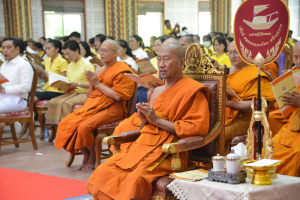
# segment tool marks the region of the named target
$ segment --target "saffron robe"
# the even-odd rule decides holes
[[[240,70],[229,74],[227,79],[227,83],[232,89],[243,101],[248,100],[252,100],[253,97],[257,96],[257,89],[258,83],[257,79],[258,75],[258,68],[253,65],[248,65]],[[246,134],[249,127],[250,122],[251,118],[251,112],[243,112],[226,106],[225,121],[225,140],[226,144],[225,147],[225,154],[229,152],[229,142],[233,137]],[[261,71],[261,97],[263,97],[268,101],[274,101],[275,99],[270,84],[270,79],[265,73]],[[231,100],[239,101],[235,98]]]
[[[280,165],[276,167],[276,173],[285,175],[294,176],[300,177],[300,108],[293,111],[287,122],[273,138],[274,145],[274,157],[273,159],[277,160],[281,160]],[[298,92],[300,92],[300,85],[297,86]]]
[[[98,199],[130,200],[130,198],[142,200],[149,200],[152,192],[152,182],[159,177],[164,176],[172,172],[171,167],[172,155],[162,153],[162,145],[168,143],[175,142],[182,138],[193,136],[202,136],[208,133],[209,127],[209,113],[208,100],[209,92],[207,87],[196,81],[186,77],[183,77],[173,86],[164,90],[154,101],[152,106],[157,116],[174,123],[176,134],[172,134],[149,123],[144,126],[141,130],[141,134],[137,140],[130,145],[127,149],[123,150],[110,158],[98,167],[91,176],[87,188],[88,192]],[[117,127],[117,131],[124,130],[128,131],[133,127],[134,131],[136,126],[132,123],[140,124],[136,113]],[[184,153],[180,153],[181,169],[183,171],[187,169],[188,161],[188,156]]]
[[[279,76],[279,70],[276,64],[274,62],[263,66],[265,70],[271,74],[274,80],[275,79]]]
[[[54,144],[59,149],[65,148],[68,152],[77,153],[82,148],[93,145],[94,143],[94,138],[93,131],[99,126],[123,119],[126,115],[127,110],[126,105],[126,101],[130,100],[134,92],[135,83],[123,74],[126,73],[134,73],[134,71],[126,64],[122,62],[117,62],[101,73],[98,78],[101,83],[114,90],[122,99],[121,101],[117,101],[107,96],[101,91],[95,88],[91,91],[85,104],[67,116],[59,123],[56,139]]]

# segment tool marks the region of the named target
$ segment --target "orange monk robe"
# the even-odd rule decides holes
[[[236,93],[242,100],[252,100],[253,97],[257,96],[258,76],[258,68],[253,65],[249,65],[236,72],[229,74],[227,79],[227,83]],[[226,154],[229,150],[229,141],[235,136],[242,135],[246,134],[250,123],[252,112],[246,113],[226,106],[225,121],[225,141],[226,143],[225,148]],[[263,97],[268,101],[274,101],[275,99],[270,84],[270,79],[265,73],[261,71],[261,97]],[[238,101],[237,97],[236,99],[231,99]]]
[[[278,78],[279,74],[279,70],[276,64],[274,62],[263,66],[265,70],[271,74],[273,78],[274,79]]]
[[[268,119],[269,124],[271,132],[272,132],[272,137],[274,137],[284,125],[288,122],[288,118],[283,117],[281,111],[278,106],[277,101],[274,105],[274,107],[273,111],[270,111]]]
[[[277,160],[281,160],[281,165],[276,167],[276,173],[285,175],[294,176],[300,177],[300,107],[299,109],[294,110],[289,118],[288,122],[283,126],[273,139],[274,145],[274,157],[273,159]],[[298,92],[300,92],[300,85],[297,86]]]
[[[87,188],[88,192],[98,199],[105,199],[126,200],[131,198],[142,200],[149,200],[152,192],[152,182],[159,177],[164,176],[172,172],[171,167],[171,162],[172,156],[162,152],[162,145],[168,143],[175,142],[182,138],[193,136],[202,136],[208,133],[209,127],[209,115],[208,100],[209,92],[207,87],[196,81],[186,77],[183,77],[173,86],[163,91],[155,100],[152,106],[157,116],[165,119],[174,123],[176,135],[171,134],[164,130],[147,123],[142,129],[140,137],[126,149],[113,156],[99,166],[91,176]],[[116,131],[125,130],[129,131],[131,127],[136,127],[132,123],[140,124],[140,121],[135,114],[118,126]],[[188,161],[187,154],[181,152],[180,157],[182,171],[187,169]]]
[[[122,62],[117,62],[111,66],[100,74],[98,78],[100,82],[114,90],[122,99],[120,102],[106,96],[102,91],[94,88],[89,95],[87,102],[81,107],[77,109],[66,117],[59,123],[56,139],[54,144],[59,149],[65,148],[68,152],[77,153],[79,149],[89,146],[94,145],[94,138],[93,131],[99,126],[123,119],[126,115],[127,110],[126,105],[126,101],[130,100],[134,92],[135,83],[128,78],[124,73],[135,73],[129,66]]]

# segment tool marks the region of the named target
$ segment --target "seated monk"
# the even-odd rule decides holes
[[[300,177],[299,159],[300,153],[300,134],[299,136],[300,128],[300,93],[299,95],[300,89],[300,71],[294,74],[295,81],[297,86],[298,92],[294,91],[295,92],[287,92],[291,95],[284,95],[282,101],[285,102],[285,105],[292,105],[298,108],[292,112],[288,120],[288,121],[279,131],[273,138],[274,145],[274,157],[273,159],[277,160],[281,160],[281,165],[276,167],[276,173],[285,175],[294,176]],[[299,47],[299,43],[296,43],[294,47],[298,44]],[[297,59],[300,60],[300,58]]]
[[[270,112],[268,120],[269,121],[270,129],[272,132],[272,136],[274,137],[279,131],[288,121],[288,119],[283,117],[281,113],[281,111],[277,104],[277,109],[271,112]],[[299,68],[300,70],[300,43],[297,42],[294,46],[293,51],[293,60],[295,64],[295,66]]]
[[[243,101],[240,101],[236,98],[226,100],[225,127],[225,155],[230,152],[229,146],[229,142],[233,137],[246,134],[249,127],[252,113],[251,106],[251,102],[253,97],[257,96],[258,74],[258,68],[254,65],[249,65],[243,61],[236,50],[235,42],[231,42],[228,48],[231,65],[230,72],[227,79],[227,83],[236,93]],[[270,80],[268,76],[261,70],[261,97],[263,97],[268,101],[274,101],[275,99],[270,84]]]
[[[167,143],[176,142],[181,138],[192,136],[202,136],[208,133],[209,127],[209,110],[208,103],[209,91],[207,87],[196,81],[182,75],[182,68],[184,64],[184,48],[179,44],[166,44],[161,47],[158,56],[158,66],[160,76],[165,79],[165,86],[160,86],[155,88],[151,96],[149,104],[144,103],[140,103],[136,105],[138,112],[118,126],[116,135],[120,134],[119,130],[135,130],[139,126],[141,134],[137,140],[131,144],[128,148],[123,150],[111,157],[97,168],[95,172],[91,175],[87,188],[88,192],[94,196],[94,199],[113,199],[117,200],[140,199],[147,200],[151,198],[152,188],[152,182],[159,177],[164,176],[172,172],[171,165],[172,155],[162,153],[162,146]],[[184,172],[187,168],[189,160],[186,153],[180,153],[181,169]]]
[[[31,89],[34,72],[30,64],[22,58],[19,55],[23,41],[22,39],[16,38],[4,38],[2,46],[3,48],[3,54],[6,60],[0,67],[0,75],[4,76],[10,82],[7,82],[0,84],[0,114],[4,113],[13,112],[24,111],[27,107],[27,103],[28,93]]]
[[[93,132],[98,126],[121,120],[125,117],[127,112],[126,103],[131,98],[134,93],[135,83],[128,78],[124,73],[135,73],[128,65],[123,62],[117,62],[118,50],[118,43],[112,40],[105,40],[101,46],[100,50],[101,60],[104,64],[104,66],[96,70],[96,74],[88,70],[86,73],[87,78],[91,86],[88,91],[88,98],[85,104],[67,116],[59,123],[56,138],[54,145],[59,149],[65,148],[68,151],[72,153],[78,153],[79,149],[83,153],[84,157],[82,165],[76,169],[83,170],[93,170],[94,168],[96,158],[94,148],[94,136]]]

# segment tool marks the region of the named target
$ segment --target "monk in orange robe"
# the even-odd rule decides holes
[[[267,74],[271,80],[272,81],[278,77],[279,75],[279,70],[277,66],[273,61],[272,63],[264,65],[263,65],[262,69],[264,73],[265,71],[266,76]]]
[[[241,101],[237,98],[226,99],[225,128],[225,154],[230,152],[229,146],[229,142],[233,137],[246,134],[249,127],[252,113],[251,106],[251,102],[253,97],[257,96],[258,76],[258,68],[253,65],[249,65],[243,61],[237,52],[236,47],[233,41],[228,47],[229,53],[229,57],[232,64],[230,69],[230,73],[227,79],[227,83],[243,101]],[[270,80],[268,76],[261,70],[261,97],[264,97],[268,101],[274,101],[275,99],[270,84]]]
[[[99,199],[104,200],[108,199],[123,200],[135,199],[144,200],[150,200],[152,191],[152,182],[158,178],[166,175],[172,172],[171,167],[171,155],[162,153],[162,145],[168,143],[175,142],[182,138],[193,136],[202,136],[208,133],[209,127],[209,112],[208,103],[209,91],[207,87],[196,81],[182,75],[182,68],[184,64],[184,48],[179,44],[166,44],[161,47],[158,56],[158,66],[160,76],[165,79],[165,85],[155,88],[151,96],[149,104],[143,103],[137,104],[137,112],[123,123],[119,125],[118,130],[129,130],[133,127],[140,125],[140,137],[128,147],[110,158],[98,167],[95,172],[91,175],[87,188],[88,192],[94,196],[94,199]],[[188,156],[184,153],[180,153],[181,171],[187,170]]]
[[[123,74],[126,73],[134,73],[134,71],[126,64],[122,62],[117,62],[118,48],[118,44],[112,40],[106,40],[101,47],[101,60],[104,64],[104,66],[100,68],[94,73],[87,71],[86,74],[87,78],[91,85],[90,89],[88,91],[88,100],[83,106],[77,109],[62,120],[59,124],[55,142],[55,146],[59,149],[65,148],[68,152],[77,153],[79,150],[83,153],[84,157],[82,165],[76,169],[83,170],[94,170],[96,156],[94,148],[94,136],[93,132],[98,126],[121,120],[126,117],[127,110],[126,105],[126,101],[130,100],[134,92],[135,83]]]
[[[270,127],[271,132],[272,130],[272,136],[274,137],[284,125],[288,122],[288,118],[284,118],[282,115],[277,103],[275,105],[275,109],[272,109],[274,110],[270,112],[268,120]],[[297,66],[300,70],[300,43],[296,43],[293,49],[293,57],[296,68]],[[297,78],[294,75],[295,79]]]
[[[300,177],[300,134],[299,136],[300,128],[300,93],[299,95],[300,89],[300,72],[297,72],[294,76],[297,85],[298,92],[289,92],[291,96],[286,96],[282,99],[285,103],[285,105],[292,105],[298,108],[292,112],[289,118],[287,123],[283,126],[273,139],[274,145],[274,159],[281,160],[281,165],[276,167],[276,173],[285,175],[294,176]],[[300,59],[300,53],[299,55],[299,61]]]

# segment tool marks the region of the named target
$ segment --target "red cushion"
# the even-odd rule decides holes
[[[74,105],[73,107],[73,111],[83,106],[84,105]]]
[[[34,105],[37,107],[48,107],[48,105],[50,101],[51,100],[41,100],[43,101],[39,101]]]
[[[114,128],[118,126],[123,120],[124,122],[124,119],[123,119],[119,121],[118,121],[103,125],[99,126],[98,129],[110,128]]]
[[[0,118],[6,118],[21,117],[28,117],[30,116],[30,112],[26,110],[25,111],[13,112],[0,114]]]

